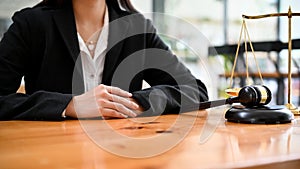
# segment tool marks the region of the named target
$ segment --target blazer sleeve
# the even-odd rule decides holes
[[[156,33],[156,31],[149,20],[147,20],[147,31],[146,40],[148,52],[146,54],[146,61],[145,65],[150,64],[146,67],[155,67],[152,69],[148,69],[144,71],[144,79],[153,87],[143,90],[134,92],[133,97],[147,110],[144,115],[154,115],[174,113],[180,113],[199,109],[200,102],[209,100],[205,84],[200,80],[194,77],[191,73],[178,59],[168,48]]]
[[[34,32],[30,28],[28,22],[22,12],[18,12],[12,18],[13,22],[1,41],[0,44],[0,120],[63,120],[62,113],[72,98],[72,95],[52,92],[40,91],[35,92],[29,95],[27,94],[16,93],[17,89],[19,88],[22,77],[26,75],[27,67],[30,67],[30,55],[32,54],[31,43],[31,36]]]

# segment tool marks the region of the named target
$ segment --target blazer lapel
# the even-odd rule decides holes
[[[121,16],[108,2],[109,18],[110,23],[109,26],[109,31],[108,44],[107,49],[108,49],[105,61],[103,74],[102,83],[107,85],[111,85],[111,79],[120,57],[123,46],[124,40],[126,37],[128,31],[129,25],[128,21]],[[54,12],[53,15],[54,20],[61,35],[70,53],[75,63],[77,59],[80,52],[77,35],[76,25],[72,7],[72,5],[68,5],[65,9],[59,9]],[[81,75],[82,71],[78,70]],[[118,48],[114,47],[118,44]]]
[[[109,18],[110,22],[109,27],[109,36],[108,41],[107,54],[105,59],[104,70],[103,74],[102,83],[107,85],[111,85],[111,79],[118,62],[118,58],[119,59],[121,55],[121,51],[123,47],[124,39],[126,36],[128,31],[129,25],[128,21],[118,14],[114,9],[109,6],[108,5],[109,13]],[[117,45],[118,43],[118,47],[114,47]]]
[[[77,33],[74,15],[73,12],[72,4],[68,4],[65,8],[56,10],[53,14],[53,17],[59,31],[67,47],[70,54],[74,61],[75,63],[77,59],[80,52],[77,35]]]
[[[80,57],[78,57],[80,53],[80,51],[77,34],[75,19],[73,12],[72,4],[68,4],[67,6],[61,9],[58,9],[53,12],[53,18],[58,30],[59,30],[61,36],[74,62],[73,80],[72,85],[72,90],[73,94],[80,94],[84,92],[84,84],[83,79],[82,64]]]

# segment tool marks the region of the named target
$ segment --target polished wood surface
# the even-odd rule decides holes
[[[292,123],[271,125],[245,124],[231,123],[224,120],[222,112],[214,112],[209,110],[175,115],[165,115],[158,117],[149,117],[132,119],[110,120],[68,120],[61,122],[13,121],[6,121],[0,122],[0,164],[1,168],[71,168],[80,168],[85,169],[96,168],[148,169],[219,168],[300,168],[300,119],[296,116]],[[161,149],[161,152],[142,158],[138,157],[139,152],[141,156],[150,151]],[[145,145],[144,142],[160,136],[160,141]],[[131,152],[135,158],[119,156],[125,152]],[[102,146],[97,142],[98,136],[105,141]],[[113,132],[118,133],[121,137],[112,139]],[[125,139],[136,139],[135,146]],[[174,144],[167,150],[162,150],[170,144]],[[179,138],[178,145],[173,141]]]

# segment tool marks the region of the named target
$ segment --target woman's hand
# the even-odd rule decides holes
[[[139,105],[136,103],[132,97],[132,94],[119,88],[115,87],[108,86],[101,84],[93,89],[81,95],[73,97],[73,98],[66,108],[66,116],[78,118],[82,118],[103,117],[104,119],[113,118],[119,118],[136,117],[139,113],[141,109]]]
[[[140,105],[139,108],[132,110],[136,115],[137,116],[141,115],[143,112],[144,110]],[[131,98],[129,98],[129,101],[133,102],[137,104],[138,104],[135,99]],[[106,119],[111,119],[114,117],[105,117],[105,116],[102,118],[108,120]]]

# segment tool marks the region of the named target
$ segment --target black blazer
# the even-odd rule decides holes
[[[0,43],[0,120],[18,119],[27,120],[63,120],[61,114],[68,104],[73,96],[83,92],[82,70],[79,53],[80,53],[72,4],[68,4],[61,7],[39,6],[24,9],[14,14],[13,23],[5,34]],[[121,10],[116,0],[109,0],[107,2],[110,23],[108,49],[105,61],[102,83],[108,85],[116,86],[133,93],[134,98],[147,110],[146,115],[157,115],[161,113],[177,113],[197,109],[199,102],[208,99],[206,87],[200,80],[194,78],[186,67],[182,65],[157,35],[150,21],[146,19],[140,14],[134,14]],[[24,75],[26,94],[15,93]],[[152,87],[141,91],[143,80],[147,81]]]

